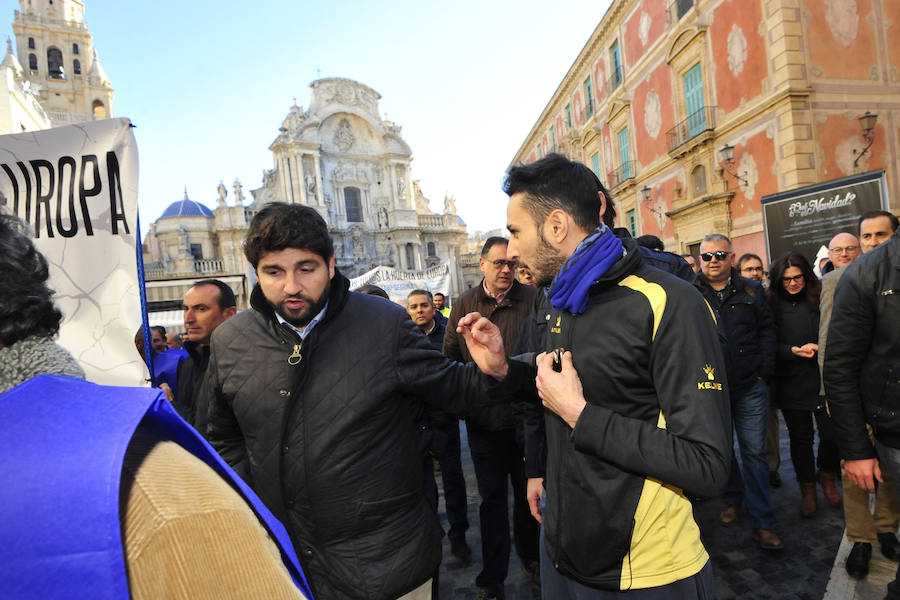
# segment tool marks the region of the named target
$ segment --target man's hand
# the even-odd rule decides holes
[[[506,376],[508,369],[507,359],[504,350],[502,336],[497,326],[477,312],[472,312],[459,319],[456,331],[464,336],[467,347],[472,358],[482,372],[501,380]]]
[[[845,461],[845,469],[848,476],[855,485],[861,489],[871,492],[875,492],[875,478],[879,482],[883,482],[880,466],[877,459],[872,459],[850,460]]]
[[[812,358],[817,355],[818,349],[818,345],[814,343],[808,343],[801,346],[792,346],[791,351],[794,355],[805,358]]]
[[[529,478],[527,481],[527,499],[530,509],[531,515],[540,523],[542,523],[542,515],[540,511],[540,503],[543,492],[543,478]]]
[[[544,405],[560,417],[573,429],[586,403],[583,394],[583,388],[577,373],[573,365],[571,352],[567,351],[562,354],[561,371],[557,372],[553,370],[553,354],[543,353],[537,357],[538,373],[536,379],[536,387]]]

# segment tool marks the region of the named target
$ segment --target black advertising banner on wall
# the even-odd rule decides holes
[[[812,265],[819,248],[827,245],[831,238],[839,232],[848,232],[858,236],[858,217],[867,210],[887,210],[887,204],[884,170],[879,170],[762,197],[763,223],[769,261],[774,260],[786,252],[795,250],[807,257]]]

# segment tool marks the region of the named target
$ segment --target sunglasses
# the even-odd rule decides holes
[[[719,261],[723,261],[732,253],[725,251],[718,251],[716,252],[705,252],[700,254],[701,259],[706,262],[711,261],[715,257]]]

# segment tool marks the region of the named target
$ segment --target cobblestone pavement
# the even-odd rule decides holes
[[[836,571],[843,568],[843,561],[838,566],[835,559],[843,537],[843,514],[841,509],[828,506],[819,490],[819,511],[813,518],[803,519],[799,512],[800,492],[789,457],[788,435],[782,423],[781,440],[782,465],[780,469],[783,485],[771,491],[776,521],[774,529],[784,542],[784,550],[769,553],[758,548],[751,539],[751,526],[746,517],[731,527],[721,527],[718,517],[723,505],[720,498],[703,499],[695,502],[695,516],[700,526],[703,540],[711,556],[715,576],[716,596],[719,600],[789,599],[818,600],[823,598],[834,566]],[[478,591],[473,581],[480,569],[481,553],[478,525],[478,493],[464,428],[462,427],[463,466],[467,485],[470,528],[467,533],[467,540],[473,552],[471,565],[466,566],[450,554],[449,541],[444,538],[444,559],[440,569],[440,600],[474,599]],[[513,550],[505,591],[507,600],[529,600],[533,597],[530,583]],[[884,586],[870,585],[872,593],[854,596],[863,599],[883,597]],[[447,525],[441,499],[440,515],[446,531]],[[881,570],[891,570],[890,563]],[[881,555],[876,548],[872,555]],[[829,598],[841,598],[830,594]]]

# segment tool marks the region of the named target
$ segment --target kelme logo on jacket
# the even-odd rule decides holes
[[[722,390],[722,384],[715,381],[715,375],[714,368],[708,364],[702,369],[706,376],[707,381],[701,381],[697,383],[699,390],[707,389],[712,390]]]
[[[551,333],[557,334],[561,334],[561,315],[558,315],[557,317],[555,326],[551,327]]]

